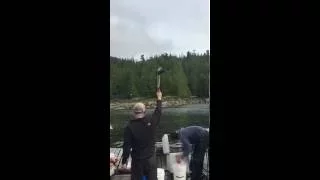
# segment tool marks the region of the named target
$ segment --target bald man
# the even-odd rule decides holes
[[[123,157],[122,164],[125,168],[130,153],[132,158],[131,171],[131,180],[141,180],[143,176],[147,176],[147,180],[157,180],[157,170],[155,152],[155,134],[156,128],[160,120],[161,113],[162,93],[159,89],[156,93],[157,99],[156,103],[156,107],[151,118],[148,118],[145,116],[146,112],[146,106],[142,103],[138,103],[134,105],[133,110],[133,115],[134,117],[125,128],[124,133]]]

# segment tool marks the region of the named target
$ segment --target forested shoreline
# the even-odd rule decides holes
[[[202,99],[209,97],[209,50],[205,53],[195,53],[187,52],[187,56],[177,56],[165,53],[158,56],[154,56],[147,59],[146,60],[142,54],[140,61],[135,61],[132,59],[126,59],[114,57],[110,57],[110,97],[111,101],[120,100],[128,100],[138,98],[151,98],[155,96],[156,84],[156,71],[159,66],[166,70],[161,76],[161,90],[163,91],[164,97],[169,96],[184,99],[194,97]]]

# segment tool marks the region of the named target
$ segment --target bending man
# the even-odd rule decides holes
[[[202,174],[204,157],[207,149],[209,145],[209,130],[203,128],[199,126],[188,126],[190,127],[182,128],[176,132],[176,136],[178,136],[183,146],[183,154],[181,155],[177,155],[177,161],[179,164],[181,160],[186,161],[188,160],[188,156],[191,151],[193,145],[193,151],[190,163],[191,176],[191,180],[199,180]]]

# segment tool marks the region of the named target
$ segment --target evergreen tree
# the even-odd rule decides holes
[[[187,56],[183,56],[177,57],[170,54],[164,53],[159,56],[158,55],[145,59],[143,54],[141,57],[141,61],[136,62],[132,59],[122,59],[114,57],[110,57],[110,97],[113,98],[152,97],[156,89],[156,69],[160,66],[168,71],[161,76],[161,88],[164,93],[169,96],[188,97],[192,95],[202,97],[208,97],[209,91],[209,50],[205,53],[199,54],[187,52]]]

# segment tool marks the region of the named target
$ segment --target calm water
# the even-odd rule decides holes
[[[209,104],[200,104],[198,105],[190,105],[182,107],[176,108],[163,108],[162,115],[157,131],[157,141],[161,141],[162,135],[166,133],[170,133],[182,127],[190,126],[195,125],[201,126],[207,128],[209,127]],[[110,117],[110,121],[113,128],[110,133],[110,147],[116,147],[118,143],[122,141],[123,135],[123,129],[130,118],[132,112],[128,111],[111,111]],[[148,116],[152,114],[153,110],[149,109],[147,112]]]

